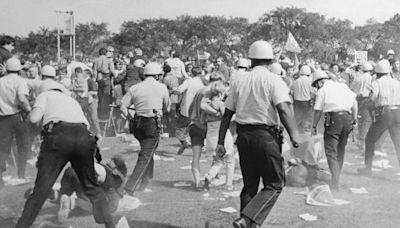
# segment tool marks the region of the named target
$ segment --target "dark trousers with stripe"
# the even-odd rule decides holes
[[[31,150],[30,133],[27,123],[23,121],[22,117],[18,112],[17,114],[5,116],[0,116],[0,173],[6,170],[6,162],[11,152],[11,149],[14,137],[16,138],[18,152],[16,156],[18,171],[18,177],[24,177],[26,165],[27,157]]]
[[[98,184],[94,167],[94,154],[97,148],[95,137],[87,129],[85,125],[73,123],[56,123],[51,132],[43,134],[43,141],[41,145],[40,154],[38,158],[37,166],[38,170],[34,188],[32,193],[28,198],[25,204],[24,209],[16,227],[19,228],[26,228],[31,226],[39,213],[60,173],[61,173],[65,165],[70,162],[78,177],[84,193],[90,200],[93,205],[93,214],[96,222],[102,224],[106,224],[106,227],[114,227],[110,209],[109,204],[104,191]]]
[[[389,131],[392,141],[395,147],[396,152],[400,165],[400,109],[396,109],[394,110],[390,110],[381,113],[376,117],[376,121],[372,123],[372,124],[368,131],[365,141],[365,164],[367,168],[371,169],[373,161],[375,146],[376,143],[384,133],[387,129]]]
[[[240,159],[240,164],[243,177],[244,186],[240,195],[241,201],[241,215],[247,217],[257,224],[261,226],[270,212],[278,198],[284,186],[285,175],[283,163],[283,158],[281,155],[281,144],[279,139],[268,130],[266,126],[258,125],[260,126],[242,125],[237,124],[237,131],[238,135],[236,143],[238,148]],[[258,192],[260,179],[262,177],[263,186],[262,190]]]
[[[133,131],[134,135],[139,141],[141,149],[139,153],[136,165],[125,186],[125,190],[130,193],[133,193],[140,183],[140,188],[145,188],[149,180],[153,178],[154,166],[154,161],[153,156],[159,144],[160,130],[155,119],[156,118],[135,116],[135,118],[130,122],[131,126],[130,129]]]
[[[350,113],[346,112],[332,112],[326,114],[325,124],[324,139],[324,146],[328,164],[332,176],[331,181],[331,188],[335,190],[339,190],[339,184],[340,174],[343,166],[346,144],[347,146],[348,137],[352,129],[352,117]]]

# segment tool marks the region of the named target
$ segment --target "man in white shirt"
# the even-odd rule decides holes
[[[16,226],[18,228],[23,228],[30,227],[33,223],[41,209],[53,185],[66,164],[70,162],[78,177],[85,194],[93,204],[93,213],[96,223],[105,224],[105,228],[114,228],[114,226],[108,202],[104,192],[97,182],[93,160],[97,149],[96,137],[88,131],[88,123],[79,104],[70,96],[62,92],[63,86],[53,80],[45,80],[40,87],[40,94],[36,99],[29,117],[30,122],[35,123],[42,122],[43,128],[42,136],[43,140],[37,164],[38,171],[33,191],[26,201],[23,212]],[[55,69],[54,74],[48,76],[55,76]]]
[[[324,143],[325,151],[329,168],[332,176],[330,186],[332,190],[339,191],[339,179],[344,159],[345,149],[349,135],[352,129],[352,125],[356,123],[358,112],[356,96],[349,88],[346,84],[339,82],[335,82],[329,79],[328,75],[322,71],[316,71],[314,74],[314,79],[312,85],[318,89],[316,96],[314,108],[313,135],[316,135],[317,126],[322,114],[325,113],[325,120]]]

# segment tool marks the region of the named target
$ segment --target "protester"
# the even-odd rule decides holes
[[[187,136],[188,131],[187,128],[190,123],[190,114],[189,109],[197,92],[205,86],[204,82],[201,77],[202,71],[198,66],[192,69],[193,77],[183,82],[179,87],[174,90],[174,93],[182,96],[180,108],[180,114],[177,121],[177,130],[176,135],[180,142],[182,147],[178,150],[178,154],[182,154],[185,149],[189,147]],[[196,145],[194,150],[197,150],[198,148]],[[192,144],[193,147],[193,141]],[[200,149],[201,151],[201,146]]]
[[[227,132],[225,140],[225,145],[226,153],[223,158],[220,157],[215,154],[215,149],[217,145],[218,139],[218,135],[221,119],[225,111],[225,106],[223,100],[224,99],[228,89],[221,80],[217,80],[210,83],[209,88],[209,94],[206,95],[201,102],[201,109],[206,112],[207,131],[206,136],[206,144],[207,152],[211,152],[214,153],[213,159],[212,166],[205,176],[204,185],[205,188],[208,189],[211,182],[217,175],[223,166],[226,165],[226,180],[225,185],[228,190],[233,190],[233,178],[235,166],[234,150],[234,146],[233,137],[231,133]],[[216,78],[215,76],[211,78]]]

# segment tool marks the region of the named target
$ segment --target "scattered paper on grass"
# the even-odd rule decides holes
[[[235,213],[238,211],[234,208],[232,207],[228,207],[226,208],[221,208],[220,210],[221,212],[230,213]]]
[[[379,151],[376,151],[374,152],[375,156],[387,157],[387,153]]]
[[[143,205],[139,199],[138,198],[127,195],[124,195],[122,199],[119,200],[118,208],[117,211],[120,212],[127,212],[135,209],[142,205]]]
[[[385,159],[381,160],[378,160],[373,162],[373,165],[374,167],[383,169],[394,168],[390,165],[389,164],[389,160]]]
[[[396,173],[396,175],[400,176],[400,173]]]
[[[173,185],[175,187],[187,187],[191,186],[191,184],[186,182],[178,182]]]
[[[208,161],[206,160],[201,160],[198,162],[202,163],[206,163]]]
[[[317,216],[312,215],[307,213],[304,214],[299,215],[299,217],[305,221],[315,221],[317,220]]]
[[[129,228],[129,224],[125,216],[123,216],[118,222],[116,226],[116,228]]]
[[[234,197],[235,198],[240,196],[241,191],[234,191],[230,192],[223,192],[224,196],[227,197]]]
[[[146,188],[142,191],[145,193],[153,192],[152,191],[152,190],[148,188]]]
[[[233,179],[233,181],[238,181],[242,179],[243,178],[241,174],[234,174]]]
[[[351,203],[352,202],[341,199],[334,199],[334,205],[346,205]]]
[[[32,158],[34,159],[26,160],[28,161],[26,162],[32,166],[36,167],[37,157]]]
[[[354,163],[349,162],[345,162],[342,164],[350,166],[355,165]]]
[[[191,166],[182,166],[184,167],[180,167],[180,169],[184,170],[188,170],[191,169]]]
[[[372,168],[373,173],[374,172],[379,172],[384,170],[380,168],[379,168]]]
[[[155,154],[154,156],[153,154],[153,159],[156,161],[161,160],[160,156]]]
[[[359,187],[361,188],[350,188],[350,191],[354,194],[368,194],[368,191],[363,187]]]
[[[171,157],[167,157],[161,156],[161,160],[164,161],[175,161],[175,158]]]
[[[209,193],[205,193],[201,196],[206,197],[210,197],[210,194]]]
[[[34,180],[31,178],[27,178],[23,179],[17,178],[13,178],[10,176],[4,176],[3,179],[5,186],[15,186],[24,185],[32,182]]]
[[[100,150],[109,150],[111,148],[107,147],[102,147],[104,148],[100,148]]]
[[[327,163],[327,160],[325,159],[321,159],[320,161],[319,159],[319,163]]]

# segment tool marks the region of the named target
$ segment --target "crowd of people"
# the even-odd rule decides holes
[[[19,59],[12,54],[16,42],[12,37],[4,36],[0,41],[0,60],[1,66],[0,93],[0,191],[4,186],[3,177],[15,138],[17,149],[15,153],[18,179],[25,179],[26,160],[38,155],[35,187],[28,193],[26,204],[16,227],[30,227],[34,221],[46,199],[51,195],[52,186],[68,162],[72,165],[65,172],[62,183],[61,209],[70,202],[68,197],[75,191],[83,198],[90,199],[95,220],[107,227],[115,227],[112,217],[116,198],[145,189],[153,177],[154,169],[154,156],[162,134],[177,138],[181,145],[176,153],[180,155],[190,148],[192,152],[192,172],[195,190],[209,189],[212,181],[225,165],[226,169],[226,189],[232,190],[235,165],[235,153],[238,153],[244,184],[241,194],[241,217],[233,222],[233,227],[254,227],[263,223],[277,200],[284,186],[285,167],[282,155],[283,133],[287,134],[294,148],[299,147],[298,133],[316,135],[323,132],[324,147],[331,176],[330,188],[335,191],[341,190],[340,175],[344,160],[347,141],[351,132],[355,130],[358,148],[365,151],[365,167],[358,169],[360,175],[372,175],[372,162],[375,150],[380,150],[388,131],[400,160],[400,61],[395,60],[393,51],[389,50],[386,57],[373,62],[353,63],[349,61],[329,64],[309,58],[302,62],[292,62],[289,57],[275,55],[271,45],[265,41],[256,41],[249,48],[248,53],[200,60],[189,58],[184,62],[180,53],[172,49],[167,56],[147,57],[139,47],[125,55],[115,54],[116,50],[111,46],[100,48],[97,57],[91,61],[86,58],[83,62],[67,60],[65,64],[51,63],[41,63],[32,59]],[[102,161],[101,155],[97,148],[97,143],[107,132],[101,129],[102,120],[109,118],[111,112],[112,117],[117,119],[117,132],[128,131],[140,142],[140,152],[132,173],[128,175],[125,161],[118,156],[107,162]],[[201,182],[200,159],[203,152],[215,154],[211,165]],[[32,153],[32,143],[41,135],[41,145],[39,154]],[[261,178],[264,186],[259,191],[259,183]]]

